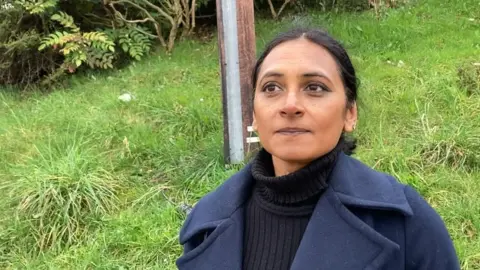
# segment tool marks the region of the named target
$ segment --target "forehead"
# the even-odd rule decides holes
[[[273,49],[267,56],[262,64],[259,74],[260,78],[263,73],[272,70],[291,72],[304,72],[308,70],[313,71],[315,70],[323,72],[326,76],[338,76],[338,69],[336,61],[330,53],[323,47],[304,38],[300,38],[298,39],[284,42]]]

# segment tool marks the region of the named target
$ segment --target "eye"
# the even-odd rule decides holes
[[[329,90],[329,89],[322,84],[314,83],[316,84],[309,84],[306,88],[307,91],[316,92],[330,91]]]
[[[275,92],[280,90],[280,87],[276,86],[278,85],[272,84],[268,84],[264,86],[263,91],[264,92],[270,93]]]

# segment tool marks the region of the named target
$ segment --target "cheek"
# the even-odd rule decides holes
[[[319,129],[325,129],[332,128],[344,125],[345,115],[345,108],[342,104],[331,102],[324,102],[310,106],[309,113],[313,119]]]
[[[260,102],[262,101],[255,101],[254,104],[254,110],[255,118],[257,125],[259,129],[265,129],[272,125],[272,121],[275,116],[276,112],[275,108],[271,104],[265,103]]]

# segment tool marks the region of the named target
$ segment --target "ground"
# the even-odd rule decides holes
[[[2,268],[50,269],[127,269],[175,269],[174,262],[181,252],[177,234],[185,216],[181,209],[193,203],[237,171],[238,167],[225,168],[223,163],[221,96],[216,39],[208,42],[182,41],[171,56],[159,51],[142,61],[116,72],[72,76],[67,87],[48,93],[33,92],[20,95],[8,88],[0,92],[0,196],[0,264]],[[480,94],[463,82],[464,70],[480,60],[480,2],[473,0],[458,1],[418,0],[398,9],[386,11],[378,21],[373,12],[340,14],[309,11],[307,16],[287,17],[279,22],[260,20],[256,24],[258,51],[277,32],[303,20],[325,28],[344,43],[352,57],[360,78],[360,120],[355,136],[360,140],[356,157],[374,168],[391,174],[416,188],[438,212],[444,220],[454,241],[463,270],[480,269]],[[120,101],[117,97],[128,92],[135,97],[129,102]]]

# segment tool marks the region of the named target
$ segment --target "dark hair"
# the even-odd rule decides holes
[[[304,38],[324,48],[332,55],[338,66],[341,78],[345,89],[347,100],[347,106],[352,106],[357,100],[357,92],[359,84],[353,65],[348,54],[342,45],[325,31],[317,29],[303,28],[296,28],[280,34],[267,44],[266,48],[259,57],[254,67],[252,74],[252,89],[255,89],[258,77],[258,73],[264,60],[275,47],[285,42],[302,38]],[[341,140],[344,145],[344,152],[349,155],[353,154],[353,153],[356,148],[356,139],[352,138],[346,138],[345,134],[342,134]]]

